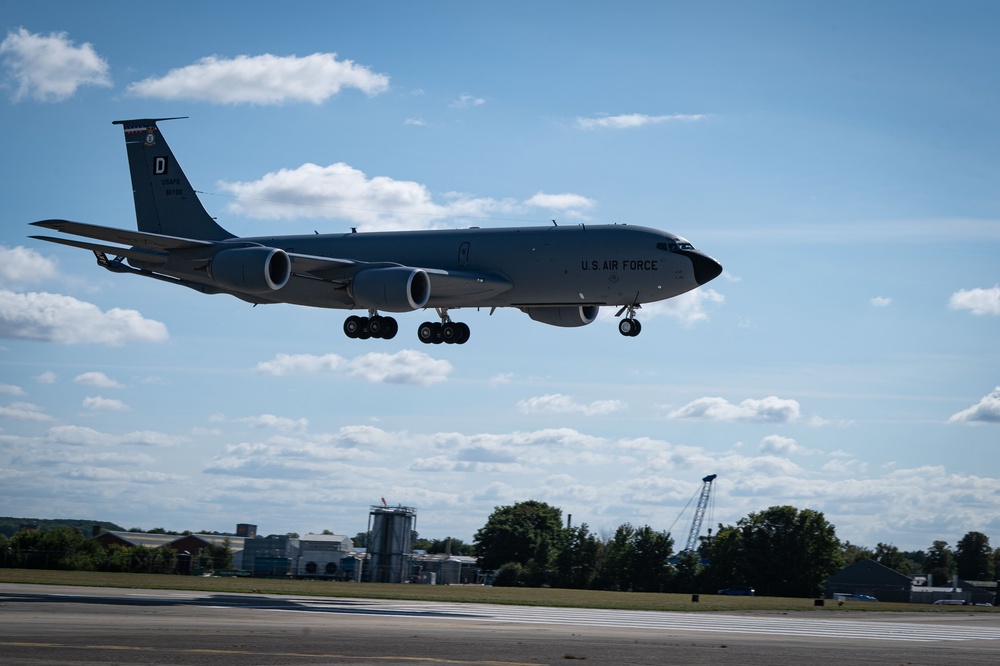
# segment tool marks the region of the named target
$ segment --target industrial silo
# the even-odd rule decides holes
[[[370,571],[368,580],[375,582],[398,583],[407,581],[410,567],[411,549],[411,536],[416,522],[416,509],[411,507],[393,506],[371,506],[369,522],[369,531],[368,550]]]

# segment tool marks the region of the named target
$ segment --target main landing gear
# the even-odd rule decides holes
[[[641,331],[642,327],[640,321],[635,318],[635,311],[641,306],[636,305],[632,306],[625,306],[617,312],[616,317],[619,317],[627,311],[626,317],[619,322],[618,327],[620,334],[626,337],[636,337]]]
[[[463,344],[469,340],[471,333],[468,325],[461,322],[452,322],[447,313],[447,309],[438,308],[437,313],[441,318],[441,322],[424,322],[419,326],[417,331],[419,340],[426,344]],[[398,323],[394,318],[379,315],[371,310],[368,317],[352,315],[345,320],[343,328],[348,338],[366,340],[370,338],[391,339],[398,333]]]
[[[370,317],[349,316],[344,323],[344,331],[347,337],[354,339],[367,339],[371,338],[392,339],[398,331],[398,323],[394,318],[381,316],[373,312]]]
[[[424,344],[438,344],[442,343],[453,344],[463,344],[469,340],[471,334],[469,326],[462,322],[452,322],[447,313],[447,309],[438,308],[437,313],[441,318],[441,322],[424,322],[418,328],[418,337]]]

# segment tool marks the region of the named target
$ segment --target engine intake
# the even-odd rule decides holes
[[[363,270],[356,274],[351,283],[351,293],[357,305],[364,308],[393,312],[406,312],[424,308],[430,297],[430,280],[426,272],[421,269],[402,267],[374,268]]]
[[[591,323],[597,318],[599,311],[599,306],[593,305],[585,306],[532,307],[523,309],[531,319],[550,325],[562,327],[580,327]]]
[[[287,284],[291,274],[291,260],[283,250],[265,247],[248,247],[222,250],[213,257],[209,266],[209,274],[218,286],[232,290],[250,293],[263,293],[279,290]]]

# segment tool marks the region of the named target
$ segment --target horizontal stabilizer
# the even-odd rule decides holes
[[[31,223],[32,225],[75,235],[106,241],[147,248],[154,250],[167,251],[198,248],[203,247],[214,247],[215,242],[176,237],[137,231],[133,231],[63,220],[44,220]]]

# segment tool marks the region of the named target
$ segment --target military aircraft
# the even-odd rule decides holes
[[[240,238],[223,229],[206,211],[163,137],[158,123],[177,117],[113,121],[123,127],[135,203],[138,231],[60,220],[43,220],[32,225],[104,242],[45,236],[31,237],[93,251],[100,266],[117,273],[130,273],[181,285],[206,294],[228,294],[254,304],[281,303],[362,311],[346,318],[343,331],[350,338],[393,338],[399,329],[395,318],[380,313],[401,313],[434,308],[438,321],[423,322],[417,330],[420,342],[463,344],[470,338],[469,326],[451,319],[450,311],[462,308],[519,308],[535,321],[565,328],[593,323],[601,306],[618,306],[619,332],[632,337],[642,330],[636,312],[643,304],[678,296],[712,280],[723,271],[720,264],[679,236],[655,229],[626,225],[560,225],[512,228],[479,228],[273,236]]]

